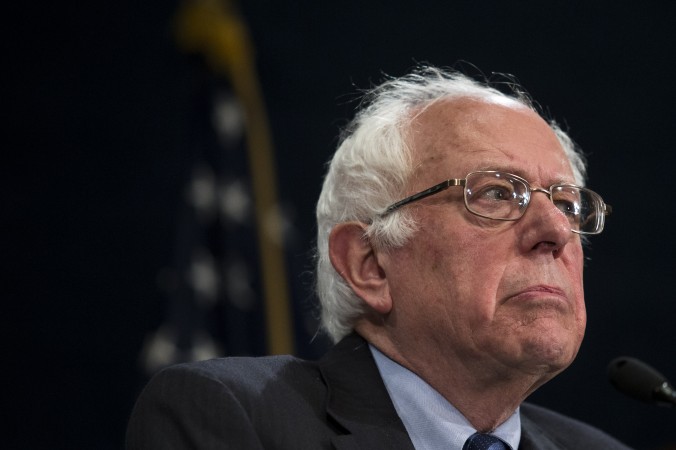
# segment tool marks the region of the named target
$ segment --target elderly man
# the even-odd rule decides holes
[[[365,107],[347,129],[329,168],[317,208],[318,232],[317,282],[324,328],[337,343],[319,362],[308,362],[291,357],[229,358],[172,367],[159,373],[145,389],[136,406],[128,430],[128,449],[198,448],[267,449],[621,449],[626,447],[597,429],[523,401],[527,396],[566,368],[576,356],[584,334],[586,319],[583,291],[583,238],[601,232],[610,207],[584,185],[585,165],[570,139],[554,124],[542,119],[522,94],[507,95],[461,75],[426,67],[408,76],[386,82],[370,93]]]

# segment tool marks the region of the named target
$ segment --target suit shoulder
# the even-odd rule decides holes
[[[193,362],[176,364],[161,370],[160,372],[171,371],[186,371],[208,377],[222,378],[230,376],[235,376],[255,374],[262,377],[269,376],[275,376],[289,370],[309,370],[316,364],[288,355],[281,355],[279,356],[247,357],[225,357]]]
[[[127,440],[130,449],[163,448],[195,448],[195,442],[210,442],[209,448],[272,448],[277,440],[294,443],[301,439],[310,440],[315,448],[319,448],[312,439],[326,440],[330,430],[326,424],[325,399],[327,391],[316,364],[288,356],[269,357],[230,357],[171,366],[158,372],[139,396],[128,425]],[[310,436],[303,433],[306,428],[320,430]],[[289,444],[278,448],[314,448]]]
[[[532,434],[545,437],[555,442],[563,448],[613,449],[622,450],[631,449],[603,431],[588,424],[540,406],[524,402],[521,406],[522,428]]]
[[[194,381],[200,379],[206,382],[213,382],[240,390],[253,389],[258,390],[273,383],[279,387],[286,384],[299,382],[306,383],[310,380],[319,378],[319,372],[314,362],[307,361],[291,356],[283,356],[249,357],[227,357],[173,365],[159,371],[153,378],[157,380],[175,380],[188,379]]]

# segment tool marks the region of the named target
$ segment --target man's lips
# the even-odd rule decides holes
[[[526,288],[518,290],[512,294],[508,295],[506,299],[507,301],[512,300],[538,300],[549,299],[561,301],[567,301],[568,297],[563,289],[549,285],[534,285]]]

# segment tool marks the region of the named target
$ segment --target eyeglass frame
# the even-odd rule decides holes
[[[530,205],[533,192],[540,192],[546,194],[549,199],[553,202],[552,196],[554,188],[563,187],[571,187],[585,191],[598,198],[602,207],[603,218],[599,230],[594,232],[590,232],[571,229],[571,232],[582,235],[595,235],[599,234],[603,231],[605,223],[605,216],[612,214],[612,206],[605,203],[602,197],[594,191],[585,187],[568,183],[554,183],[547,189],[534,187],[524,178],[508,172],[493,170],[469,172],[463,179],[448,179],[431,187],[396,202],[388,206],[379,216],[382,218],[404,206],[443,191],[451,187],[458,186],[463,186],[463,202],[467,210],[474,215],[492,220],[509,221],[516,221],[521,219]],[[520,215],[515,218],[494,218],[479,214],[472,210],[467,203],[466,182],[467,178],[474,174],[499,174],[507,175],[520,181],[525,185],[528,190],[528,202]]]

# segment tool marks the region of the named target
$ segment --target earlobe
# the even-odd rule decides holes
[[[335,269],[358,296],[377,312],[381,314],[386,314],[390,312],[392,305],[386,273],[381,266],[378,259],[378,252],[374,249],[365,232],[367,226],[360,222],[349,222],[336,225],[331,232],[329,240],[329,254],[332,265]]]

